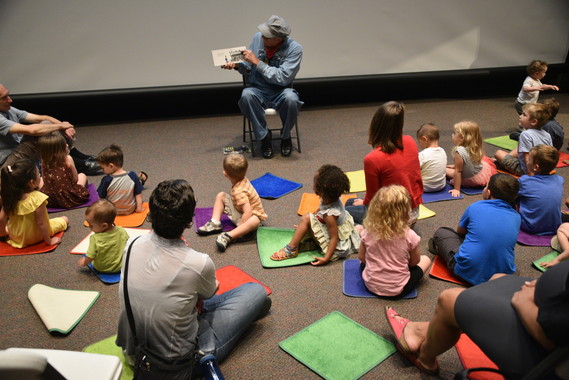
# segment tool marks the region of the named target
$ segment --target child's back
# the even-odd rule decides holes
[[[64,138],[58,130],[54,132],[40,137],[37,142],[37,146],[42,162],[42,174],[43,184],[41,191],[49,196],[49,206],[53,208],[72,208],[83,204],[88,201],[90,195],[88,189],[84,186],[87,181],[85,174],[78,174],[72,159],[68,154],[68,150],[66,142]]]
[[[537,145],[530,150],[528,161],[528,170],[530,175],[524,175],[519,178],[520,187],[519,196],[519,212],[521,216],[521,229],[527,233],[541,235],[552,235],[556,233],[557,229],[561,223],[561,215],[560,206],[563,196],[563,189],[564,179],[557,175],[550,175],[558,160],[559,156],[557,151],[554,147],[545,145]]]
[[[117,208],[117,215],[128,215],[133,213],[137,209],[136,196],[142,193],[143,187],[136,173],[131,171],[120,174],[110,174],[103,177],[97,190],[99,197],[107,199],[113,203]]]
[[[464,241],[455,257],[455,273],[462,278],[472,284],[488,281],[494,273],[514,273],[516,269],[514,258],[514,249],[520,229],[520,217],[513,207],[502,199],[490,199],[478,201],[470,205],[465,211],[459,222],[459,226],[467,231]]]
[[[419,152],[419,159],[421,167],[421,173],[425,192],[435,192],[444,189],[446,185],[446,176],[447,156],[445,150],[439,146],[434,148],[426,148]]]
[[[127,232],[121,226],[117,226],[106,232],[95,233],[90,236],[89,247],[86,256],[93,259],[93,266],[97,271],[107,273],[115,273],[120,272],[122,264],[123,251],[129,236]]]

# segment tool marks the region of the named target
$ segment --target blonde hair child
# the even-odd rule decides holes
[[[454,145],[452,152],[455,164],[447,166],[446,174],[454,188],[448,192],[454,197],[459,197],[461,186],[470,187],[482,187],[486,186],[491,176],[496,173],[495,165],[484,159],[484,153],[482,147],[482,138],[479,126],[475,121],[461,121],[454,125],[451,139]]]
[[[73,160],[69,153],[65,139],[58,130],[47,135],[39,137],[37,145],[42,164],[42,173],[43,185],[40,190],[49,197],[49,203],[50,207],[61,208],[72,208],[86,203],[89,199],[90,194],[86,187],[87,181],[86,175],[82,173],[78,173]]]
[[[410,195],[404,187],[399,185],[391,185],[379,189],[370,203],[368,211],[363,223],[364,228],[361,232],[361,243],[358,256],[363,267],[362,277],[367,288],[374,293],[381,296],[396,297],[404,296],[416,287],[431,263],[430,259],[425,255],[420,255],[419,250],[420,237],[409,227],[409,215],[411,210]]]
[[[46,206],[48,197],[38,190],[41,181],[39,172],[33,161],[29,159],[23,159],[1,168],[1,186],[0,193],[2,200],[2,208],[0,212],[0,237],[8,236],[7,242],[15,248],[21,248],[38,243],[42,241],[48,245],[60,244],[61,239],[53,236],[67,228],[69,221],[66,216],[49,219]]]

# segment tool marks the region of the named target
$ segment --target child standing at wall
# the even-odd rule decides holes
[[[7,243],[16,248],[21,248],[38,243],[42,241],[48,245],[60,244],[62,239],[52,236],[67,229],[70,220],[66,216],[49,219],[47,211],[47,202],[48,196],[38,191],[40,180],[39,172],[33,161],[28,159],[23,159],[1,168],[1,187],[0,192],[3,204],[0,213],[0,237],[8,236]]]
[[[564,180],[561,176],[549,173],[555,168],[559,158],[558,152],[554,147],[546,145],[537,145],[532,148],[529,154],[528,161],[528,171],[529,175],[524,175],[519,178],[520,186],[518,201],[519,203],[518,210],[521,216],[521,230],[533,235],[551,235],[555,234],[562,221],[561,216],[560,205],[562,201]]]
[[[399,297],[404,296],[415,288],[431,264],[431,260],[426,255],[420,255],[418,247],[421,239],[413,230],[409,228],[410,198],[409,194],[403,186],[397,185],[391,185],[379,189],[371,202],[363,224],[364,228],[361,233],[362,244],[360,245],[358,257],[364,267],[362,275],[366,287],[372,292],[380,296]]]
[[[86,266],[93,262],[93,267],[98,271],[104,273],[115,273],[120,272],[122,265],[122,261],[123,251],[129,236],[125,229],[119,226],[115,226],[114,221],[117,215],[116,207],[109,201],[105,199],[100,199],[86,209],[85,218],[93,234],[90,236],[89,245],[86,255],[78,260],[77,265],[82,266]]]
[[[90,194],[86,187],[87,181],[87,176],[83,173],[78,173],[73,160],[69,153],[65,139],[59,131],[52,133],[38,138],[37,147],[41,158],[42,168],[42,175],[43,185],[40,190],[49,197],[49,206],[53,208],[72,208],[86,203],[89,199]]]
[[[216,244],[219,251],[224,252],[229,244],[236,239],[244,236],[256,230],[267,217],[260,199],[259,195],[246,176],[248,165],[248,160],[241,154],[233,153],[226,156],[223,161],[223,174],[231,183],[231,194],[221,192],[217,194],[214,205],[212,215],[212,219],[198,229],[198,234],[203,235],[222,232],[221,215],[225,213],[228,217],[237,227],[233,230],[229,232],[224,232],[217,237]]]
[[[527,67],[527,76],[524,81],[521,89],[515,102],[515,108],[519,115],[521,115],[523,111],[523,106],[526,104],[537,103],[538,101],[540,91],[550,90],[559,91],[558,87],[554,85],[542,84],[541,81],[545,76],[548,68],[547,62],[539,60],[533,60]]]
[[[360,244],[360,238],[354,226],[353,218],[345,209],[340,197],[344,193],[348,192],[350,188],[350,181],[341,169],[333,165],[323,165],[317,172],[314,178],[314,190],[321,200],[320,206],[316,213],[308,213],[302,216],[291,241],[284,247],[272,255],[271,259],[277,261],[294,258],[300,252],[305,251],[311,239],[323,250],[324,257],[315,257],[311,264],[317,266],[346,257],[350,254],[358,251]]]
[[[453,149],[454,164],[447,166],[446,174],[454,188],[448,192],[454,197],[459,197],[461,186],[470,187],[482,187],[486,186],[491,176],[496,173],[496,169],[494,165],[483,159],[484,155],[482,147],[482,138],[478,124],[473,121],[462,121],[454,125],[452,136],[452,141],[455,146]]]
[[[426,123],[421,126],[417,132],[417,139],[422,150],[419,153],[419,159],[424,190],[424,192],[436,192],[444,189],[446,185],[446,176],[447,156],[445,150],[439,146],[439,128],[435,125],[431,123]]]
[[[122,149],[119,146],[112,144],[99,153],[97,160],[106,176],[102,178],[101,182],[97,190],[99,197],[107,199],[116,206],[118,215],[129,215],[135,212],[143,212],[142,192],[144,183],[148,176],[143,172],[138,176],[132,171],[128,172],[123,169],[123,164],[124,158]]]

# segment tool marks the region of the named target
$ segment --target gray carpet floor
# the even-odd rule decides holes
[[[278,343],[333,311],[338,311],[383,337],[392,339],[390,329],[384,317],[384,307],[392,303],[401,314],[413,320],[428,320],[433,312],[438,294],[453,284],[425,276],[416,299],[393,301],[365,298],[351,298],[342,294],[342,262],[336,262],[320,268],[308,265],[268,270],[261,266],[255,240],[231,245],[224,254],[215,250],[215,236],[198,237],[192,228],[183,234],[192,247],[211,256],[217,267],[236,265],[271,288],[273,304],[270,314],[255,324],[221,366],[226,379],[315,379],[319,376],[280,349]],[[68,252],[90,232],[83,226],[84,208],[61,213],[70,217],[71,224],[61,244],[55,251],[44,254],[0,258],[0,319],[3,327],[0,333],[0,348],[25,347],[77,350],[115,334],[118,314],[118,285],[105,285],[89,272],[76,266],[77,257]],[[198,207],[211,207],[217,192],[230,190],[230,184],[222,174],[223,146],[241,146],[242,116],[235,114],[230,116],[78,126],[78,148],[93,155],[112,143],[122,146],[125,153],[125,169],[134,171],[143,170],[150,175],[142,196],[146,202],[156,184],[165,179],[185,178],[193,185],[198,201]],[[271,161],[249,155],[249,178],[254,179],[268,172],[303,184],[302,188],[276,200],[262,200],[269,217],[265,225],[271,227],[291,227],[299,220],[296,212],[303,192],[312,192],[312,176],[321,164],[334,164],[346,171],[363,170],[363,158],[370,150],[367,140],[368,127],[378,103],[329,108],[304,108],[300,118],[302,153],[295,152],[287,159],[278,154]],[[441,146],[449,152],[452,146],[450,137],[453,124],[464,119],[475,120],[480,124],[484,138],[503,135],[516,129],[518,117],[513,107],[513,97],[476,99],[425,99],[406,102],[405,133],[413,136],[423,122],[433,122],[441,127]],[[66,336],[50,334],[27,299],[27,291],[35,283],[60,288],[100,291],[101,296],[73,331]],[[455,227],[464,209],[482,197],[477,195],[458,200],[426,204],[437,216],[417,222],[416,230],[422,237],[420,250],[428,256],[427,241],[439,226]],[[396,353],[366,374],[363,378],[413,379],[426,377]],[[516,261],[520,275],[536,278],[541,273],[531,267],[531,262],[551,251],[546,247],[528,247],[516,245]],[[450,380],[461,367],[455,351],[451,350],[440,357],[441,378]],[[555,94],[562,106],[557,119],[562,125],[569,125],[569,94]],[[487,155],[492,156],[496,148],[485,143],[484,148]],[[561,168],[556,172],[568,180],[569,169]],[[89,180],[98,185],[101,176],[91,176]],[[142,228],[151,228],[146,221]]]

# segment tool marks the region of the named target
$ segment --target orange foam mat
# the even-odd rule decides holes
[[[442,280],[451,282],[462,285],[469,286],[469,284],[453,275],[449,270],[446,265],[443,259],[436,255],[431,268],[429,275]]]
[[[265,289],[268,295],[272,294],[272,290],[264,284],[237,267],[232,265],[227,265],[216,270],[216,277],[220,284],[219,288],[216,294],[221,294],[225,292],[233,289],[241,285],[246,283],[253,282],[261,284]]]
[[[320,204],[320,200],[319,196],[313,193],[303,193],[299,206],[297,213],[300,215],[303,215],[309,212],[314,213],[318,208]],[[341,194],[341,200],[343,204],[349,199],[356,198],[356,194]]]
[[[141,226],[144,222],[149,212],[149,206],[148,202],[143,202],[144,211],[140,213],[135,212],[129,215],[118,215],[115,219],[115,225],[123,227],[130,227],[132,228]],[[84,222],[84,225],[88,227],[87,222]]]
[[[461,334],[460,338],[455,347],[460,360],[465,369],[476,368],[482,368],[480,367],[498,369],[497,365],[485,355],[479,347],[465,334]],[[491,372],[474,372],[469,375],[469,379],[482,380],[502,380],[505,378],[499,374]]]
[[[33,254],[44,253],[52,251],[58,246],[56,245],[49,245],[42,241],[42,242],[29,246],[22,248],[14,248],[9,244],[5,242],[0,242],[0,256],[7,256],[28,255]],[[56,237],[62,238],[64,234],[63,231],[53,235]]]

